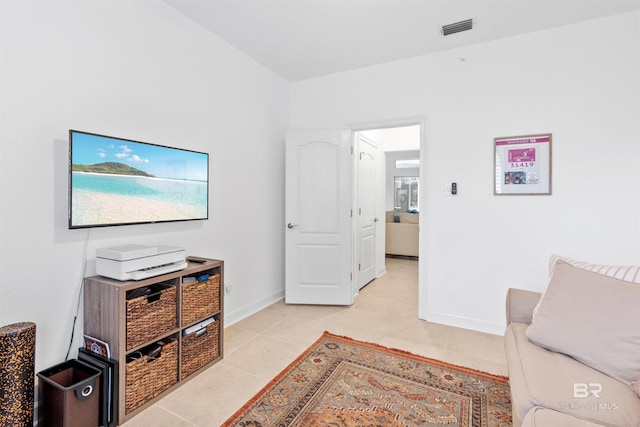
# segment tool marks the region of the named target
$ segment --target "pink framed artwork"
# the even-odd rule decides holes
[[[552,134],[542,134],[494,138],[494,195],[551,195],[551,156]]]

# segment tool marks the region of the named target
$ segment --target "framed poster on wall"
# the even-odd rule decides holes
[[[552,134],[544,134],[494,138],[494,195],[551,195],[551,156]]]

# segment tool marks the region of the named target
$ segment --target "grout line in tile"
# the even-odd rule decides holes
[[[168,413],[181,420],[187,423],[191,426],[197,427],[201,427],[199,425],[194,423],[174,412],[163,406],[162,407],[161,401],[153,405],[157,408]]]

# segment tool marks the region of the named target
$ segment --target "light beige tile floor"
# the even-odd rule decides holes
[[[326,331],[395,348],[496,374],[507,375],[502,337],[428,322],[418,319],[417,260],[386,258],[387,273],[361,290],[354,305],[349,307],[289,305],[279,302],[225,329],[225,352],[223,360],[191,380],[166,397],[126,423],[124,427],[217,427],[230,416]]]

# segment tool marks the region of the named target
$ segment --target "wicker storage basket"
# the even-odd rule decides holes
[[[182,285],[182,325],[188,325],[211,316],[220,310],[220,274],[214,274],[204,281],[185,284]]]
[[[152,340],[156,337],[177,327],[177,293],[176,286],[172,285],[162,285],[155,292],[126,301],[126,349],[129,350]]]
[[[127,414],[149,401],[176,383],[178,379],[178,341],[174,339],[163,347],[161,354],[156,358],[151,358],[145,355],[135,360],[126,363],[126,382],[125,411]]]
[[[215,321],[199,331],[195,331],[182,337],[181,368],[181,379],[184,379],[191,374],[215,359],[220,355],[219,344],[219,337],[220,321]]]

